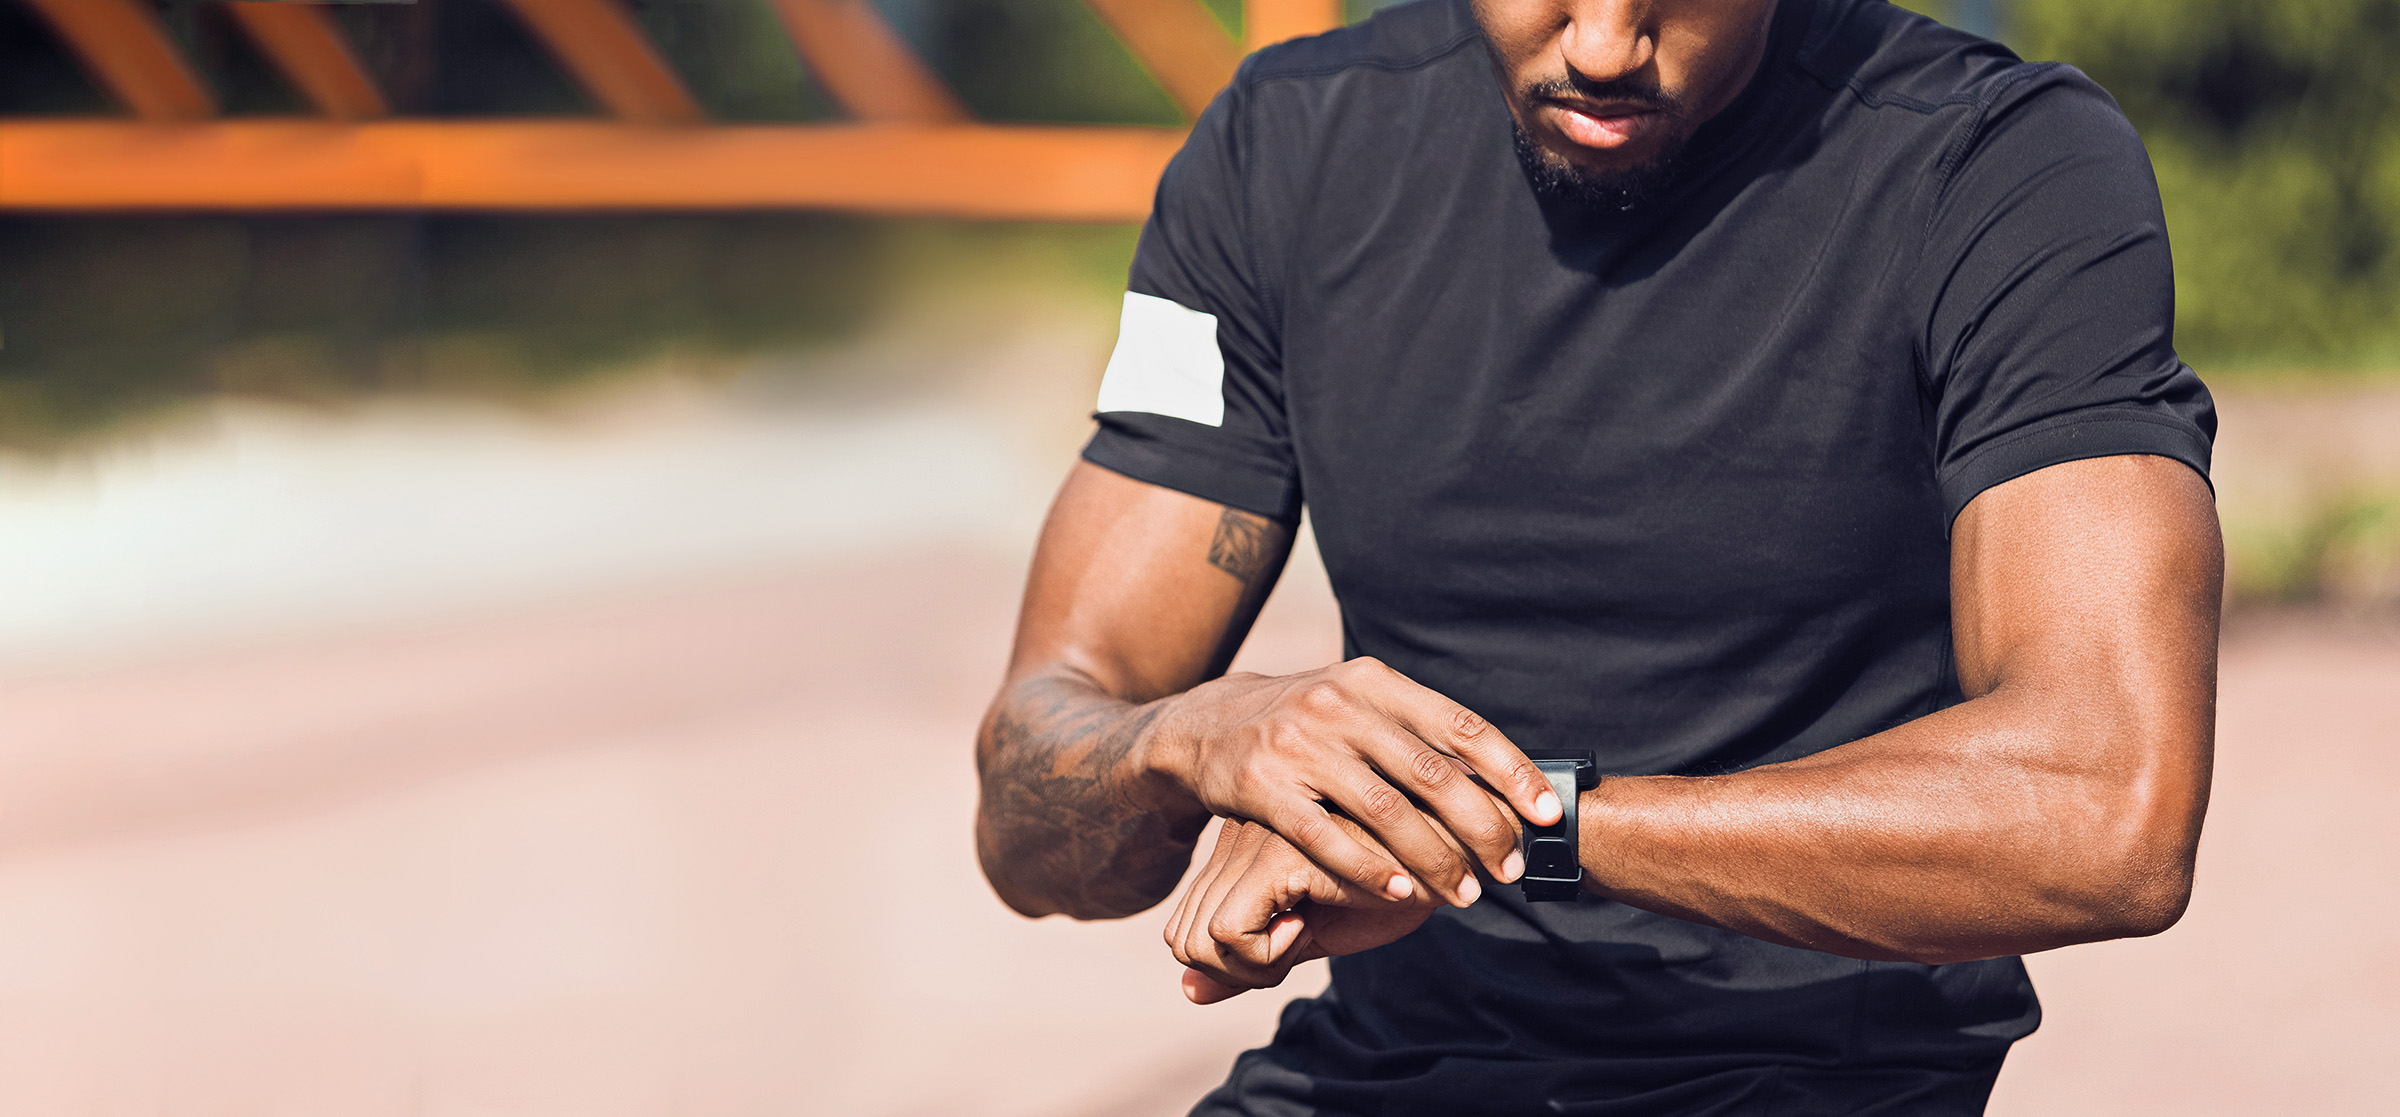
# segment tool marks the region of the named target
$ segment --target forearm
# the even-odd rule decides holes
[[[1144,739],[1166,700],[1139,705],[1119,699],[1070,669],[1060,668],[1019,679],[1004,689],[986,719],[977,743],[982,792],[975,833],[983,870],[1005,903],[1028,917],[1062,913],[1084,919],[1124,917],[1145,910],[1169,895],[1185,870],[1209,815],[1191,796],[1149,770],[1142,760]]]
[[[1633,905],[1785,943],[1861,958],[1945,961],[2027,952],[2098,939],[2154,933],[2173,923],[2185,904],[2207,786],[2208,715],[2168,726],[2080,714],[2056,696],[2002,690],[1863,740],[1804,759],[1721,777],[1608,779],[1582,800],[1581,847],[1590,888]]]

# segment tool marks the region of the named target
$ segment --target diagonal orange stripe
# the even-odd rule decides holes
[[[48,20],[102,82],[135,115],[152,121],[209,117],[217,111],[212,97],[181,57],[148,5],[131,0],[28,0]]]
[[[374,118],[390,114],[388,105],[326,11],[317,6],[280,0],[246,0],[226,5],[234,17],[257,44],[324,115],[342,119]]]
[[[1231,78],[1242,57],[1241,49],[1199,0],[1085,0],[1157,80],[1187,116],[1196,117]]]
[[[644,123],[685,123],[701,121],[703,114],[685,87],[643,36],[636,22],[617,0],[507,0],[577,79],[611,114],[628,121]]]
[[[773,0],[810,71],[852,115],[867,121],[963,122],[970,116],[950,90],[922,63],[866,0]]]
[[[1251,51],[1296,37],[1315,34],[1343,25],[1343,6],[1340,0],[1246,0],[1244,8],[1244,51]]]

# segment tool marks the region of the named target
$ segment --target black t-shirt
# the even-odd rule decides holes
[[[1983,489],[2053,463],[2118,453],[2168,456],[2206,474],[2214,418],[2207,392],[2171,348],[2172,288],[2163,217],[2142,145],[2109,96],[2069,66],[2037,64],[1875,0],[1784,0],[1758,77],[1695,141],[1667,199],[1625,214],[1544,203],[1520,167],[1495,67],[1463,0],[1427,0],[1250,59],[1167,170],[1132,271],[1124,325],[1085,458],[1113,471],[1290,522],[1306,504],[1342,613],[1347,645],[1480,712],[1527,748],[1592,748],[1613,774],[1715,774],[1806,756],[1959,702],[1950,648],[1947,527]],[[1471,910],[1444,910],[1403,941],[1334,962],[1330,993],[1291,1007],[1272,1047],[1247,1055],[1205,1113],[1978,1113],[2005,1049],[2039,1020],[2033,992],[2017,959],[1936,966],[1855,960],[1773,944],[1603,900],[1529,906],[1499,887]]]

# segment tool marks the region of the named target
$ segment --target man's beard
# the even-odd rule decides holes
[[[1629,211],[1646,207],[1666,196],[1682,168],[1680,142],[1645,163],[1620,171],[1596,173],[1580,169],[1542,146],[1521,127],[1514,129],[1515,150],[1536,193],[1546,199],[1598,210]]]
[[[1537,142],[1520,124],[1514,127],[1514,147],[1536,192],[1544,198],[1596,209],[1623,211],[1644,207],[1660,199],[1672,185],[1681,168],[1681,157],[1689,135],[1675,136],[1660,154],[1641,164],[1623,170],[1597,173],[1581,169]],[[1538,104],[1542,99],[1578,93],[1597,99],[1631,101],[1647,105],[1674,123],[1685,118],[1684,103],[1664,91],[1623,80],[1595,83],[1552,79],[1531,84],[1519,93],[1519,104]]]

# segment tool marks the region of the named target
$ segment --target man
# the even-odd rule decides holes
[[[1167,171],[1133,267],[1122,336],[1100,391],[1100,425],[1043,529],[1008,678],[981,733],[980,854],[998,894],[1025,915],[1129,916],[1170,895],[1211,815],[1228,822],[1166,930],[1195,1002],[1275,985],[1297,960],[1335,955],[1329,991],[1289,1006],[1271,1045],[1243,1056],[1200,1114],[1947,1114],[1980,1112],[2008,1047],[2039,1020],[2019,953],[2166,929],[2186,905],[2209,776],[2221,546],[2205,474],[2214,418],[2207,392],[2171,349],[2172,290],[2163,220],[2143,149],[2109,97],[2087,80],[1872,0],[1426,0],[1252,58]],[[1343,613],[1347,661],[1287,678],[1221,674],[1276,577],[1305,504]],[[1571,902],[1528,902],[1518,827],[1561,824],[1561,803],[1526,753],[1588,750],[1603,778],[1575,797],[1582,893]]]

